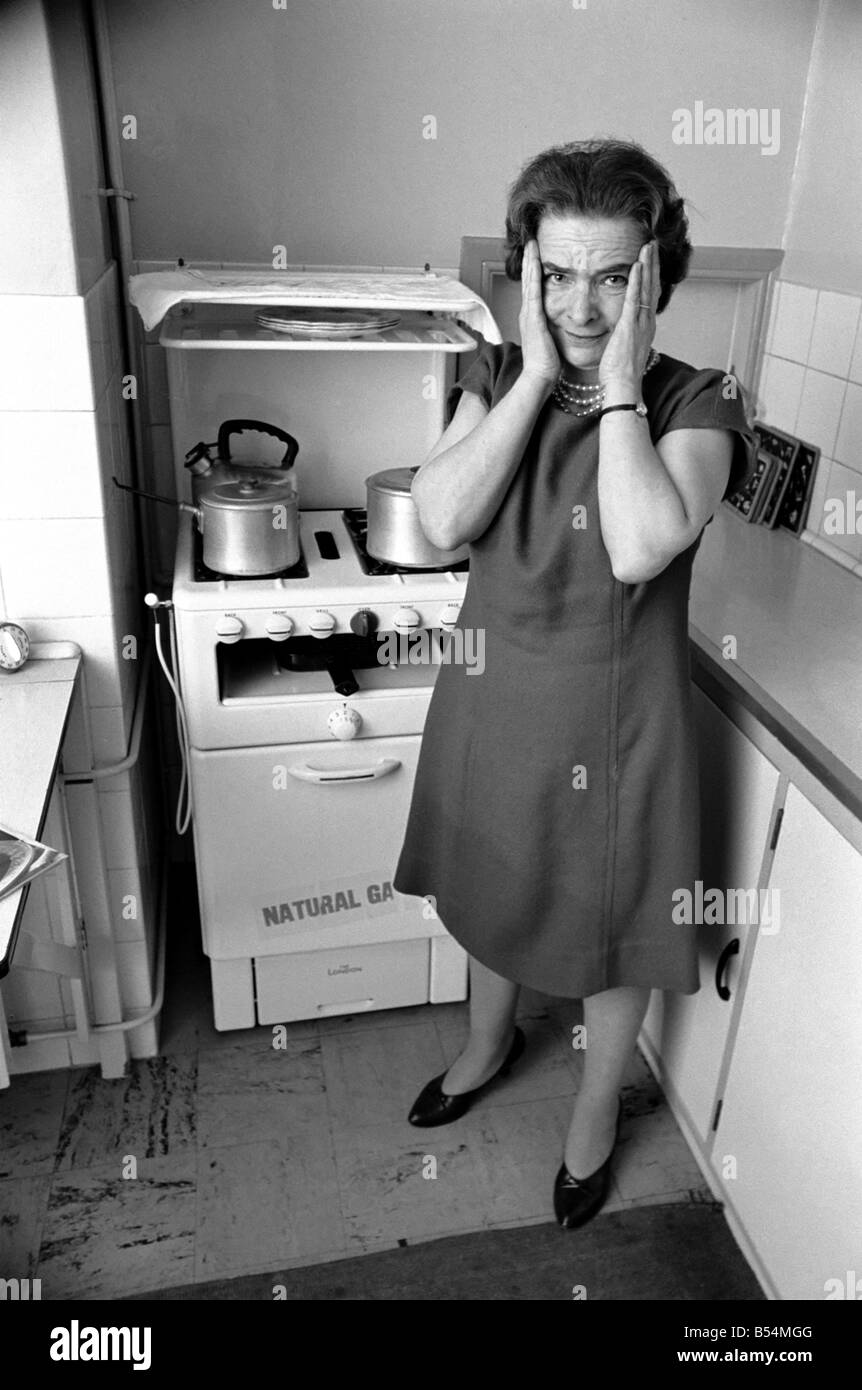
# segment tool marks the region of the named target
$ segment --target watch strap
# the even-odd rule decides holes
[[[600,420],[606,414],[616,411],[634,411],[640,418],[646,418],[648,413],[646,405],[642,403],[625,403],[608,406],[603,408],[597,413]]]

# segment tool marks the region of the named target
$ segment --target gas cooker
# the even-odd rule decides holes
[[[307,635],[323,638],[336,633],[361,632],[370,626],[379,631],[413,631],[421,627],[453,627],[468,578],[466,562],[451,570],[400,570],[373,560],[364,549],[364,511],[355,507],[344,512],[335,510],[305,511],[299,514],[300,563],[290,570],[260,579],[216,576],[201,564],[200,539],[191,523],[179,527],[172,597],[177,614],[213,615],[206,625],[214,641],[232,643],[244,638],[267,637],[276,641]]]

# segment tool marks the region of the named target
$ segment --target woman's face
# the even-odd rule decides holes
[[[647,238],[642,228],[629,219],[606,219],[597,217],[549,213],[542,217],[536,234],[542,270],[543,301],[550,332],[563,362],[584,372],[597,368],[612,331],[622,312],[630,270]]]

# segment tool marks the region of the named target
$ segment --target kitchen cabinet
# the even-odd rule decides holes
[[[654,990],[643,1030],[642,1044],[664,1087],[702,1144],[707,1143],[714,1120],[725,1053],[741,1003],[739,985],[753,927],[743,923],[694,927],[698,931],[701,989],[695,996]],[[765,880],[766,860],[774,817],[780,772],[696,686],[693,692],[700,768],[703,889],[758,888]]]
[[[768,886],[779,894],[779,930],[758,935],[730,1065],[712,1161],[724,1194],[780,1299],[824,1299],[829,1279],[845,1283],[848,1270],[859,1270],[862,1251],[862,1106],[858,1103],[862,1070],[862,855],[795,786],[790,785]]]

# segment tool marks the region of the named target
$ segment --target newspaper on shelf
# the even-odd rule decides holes
[[[139,310],[146,331],[155,327],[173,305],[181,302],[236,303],[277,303],[281,305],[324,305],[357,308],[394,307],[451,313],[492,343],[501,342],[500,332],[486,303],[460,280],[434,272],[400,272],[287,270],[278,272],[231,271],[222,269],[203,270],[188,268],[143,273],[129,277],[129,302]]]

